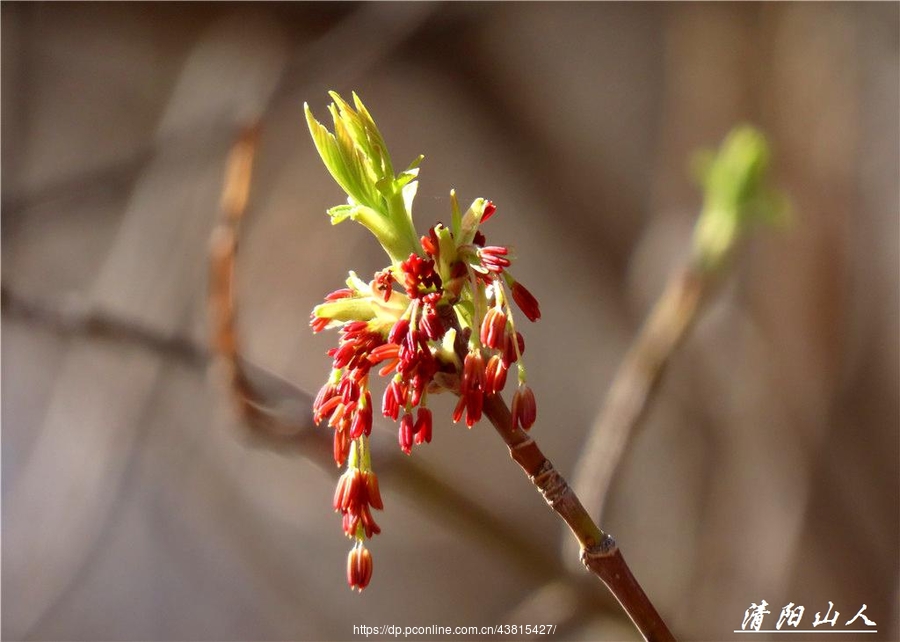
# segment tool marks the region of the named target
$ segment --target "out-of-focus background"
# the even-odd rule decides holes
[[[715,145],[737,122],[752,121],[771,136],[776,182],[793,198],[793,225],[753,235],[736,258],[730,275],[675,358],[619,473],[603,520],[675,634],[686,640],[734,639],[749,605],[766,599],[770,630],[787,603],[805,606],[801,629],[833,603],[840,629],[864,604],[882,639],[898,639],[898,174],[898,4],[663,4],[85,4],[2,4],[2,575],[4,640],[349,640],[355,625],[557,624],[555,639],[633,639],[636,634],[604,589],[562,552],[568,534],[518,469],[489,425],[467,429],[449,423],[450,399],[438,402],[434,442],[406,459],[395,446],[395,428],[382,422],[375,454],[387,510],[377,518],[384,532],[372,542],[375,578],[362,596],[348,591],[344,574],[347,543],[330,503],[338,471],[310,449],[248,439],[207,359],[206,252],[217,213],[226,153],[242,127],[259,118],[263,130],[237,267],[241,333],[246,359],[298,390],[315,392],[327,374],[333,333],[311,335],[308,311],[353,270],[368,275],[383,262],[377,244],[357,225],[330,226],[323,210],[343,200],[311,146],[301,108],[305,100],[322,119],[329,89],[360,92],[386,136],[397,165],[426,153],[415,214],[420,229],[448,216],[451,186],[467,201],[485,195],[499,206],[487,238],[517,248],[516,276],[540,298],[544,318],[526,330],[530,377],[540,408],[534,436],[562,472],[570,476],[620,359],[670,272],[684,260],[700,198],[686,171],[692,150]]]

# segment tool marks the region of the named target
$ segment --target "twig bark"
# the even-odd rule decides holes
[[[592,519],[571,487],[545,456],[528,433],[512,425],[510,410],[500,395],[492,395],[485,398],[483,411],[509,448],[511,456],[520,466],[550,506],[567,524],[581,546],[581,560],[587,569],[600,578],[617,599],[647,641],[667,641],[675,639],[632,573],[613,537],[601,530]]]

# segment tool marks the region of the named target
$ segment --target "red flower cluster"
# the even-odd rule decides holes
[[[373,570],[373,561],[370,552],[359,542],[351,551],[348,556],[347,565],[347,577],[349,586],[353,589],[355,588],[361,592],[370,582]]]
[[[344,531],[350,537],[354,537],[360,524],[368,538],[380,532],[380,528],[375,522],[369,509],[374,508],[379,510],[383,509],[383,505],[376,475],[372,470],[364,472],[358,468],[350,468],[340,477],[333,500],[334,509],[342,514]]]
[[[540,317],[539,305],[532,295],[505,271],[512,264],[507,247],[486,245],[481,231],[470,232],[471,243],[458,246],[451,232],[438,223],[421,240],[422,252],[376,273],[370,283],[366,284],[352,274],[347,287],[334,291],[313,312],[310,324],[316,332],[337,325],[341,326],[338,345],[327,352],[333,360],[331,377],[318,393],[313,408],[316,424],[325,420],[334,431],[334,458],[338,466],[348,464],[334,494],[334,509],[341,513],[345,535],[358,540],[348,559],[348,583],[361,591],[371,579],[372,561],[362,542],[380,532],[370,509],[382,509],[382,501],[368,452],[367,440],[372,428],[373,408],[369,385],[369,370],[382,363],[377,374],[391,377],[381,403],[381,414],[399,422],[398,437],[400,448],[409,455],[414,445],[432,442],[433,414],[426,404],[428,393],[449,389],[460,396],[452,419],[458,423],[463,417],[470,428],[481,418],[485,395],[499,394],[505,386],[509,367],[521,359],[525,342],[515,328],[505,288],[510,288],[511,297],[532,322]],[[533,393],[524,382],[524,369],[519,364],[519,386],[513,400],[513,417],[516,425],[528,430],[534,422],[536,413]],[[488,201],[481,217],[481,223],[492,215],[496,208]],[[460,342],[468,346],[465,355],[455,353]],[[436,382],[436,375],[440,372],[447,376]]]
[[[338,347],[329,350],[328,355],[334,358],[332,378],[320,389],[313,406],[314,420],[318,425],[325,417],[329,417],[328,425],[334,429],[334,458],[337,465],[343,465],[347,458],[352,440],[371,434],[372,420],[372,400],[368,388],[368,373],[372,365],[367,356],[384,341],[381,335],[368,329],[368,322],[354,321],[344,325]]]

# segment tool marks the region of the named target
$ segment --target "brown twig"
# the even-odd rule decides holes
[[[530,435],[521,429],[513,426],[509,409],[500,395],[492,395],[485,398],[483,411],[507,445],[512,457],[522,468],[553,510],[565,521],[581,546],[581,560],[587,569],[599,577],[614,595],[647,641],[675,640],[673,636],[632,573],[613,538],[601,530],[592,519],[571,487],[545,456]]]
[[[259,138],[259,124],[255,123],[245,128],[229,153],[221,202],[222,217],[212,233],[210,242],[209,303],[212,348],[227,379],[238,412],[248,427],[268,440],[289,441],[297,437],[307,426],[307,421],[296,424],[279,417],[275,409],[267,405],[264,397],[252,382],[244,362],[240,359],[236,326],[234,264],[238,246],[239,226],[244,215],[249,197],[253,165]]]

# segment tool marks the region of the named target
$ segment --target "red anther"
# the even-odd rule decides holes
[[[321,387],[314,402],[314,407],[319,407],[326,401],[336,394],[336,386],[329,381]]]
[[[463,379],[461,387],[466,391],[478,389],[482,389],[484,377],[484,362],[480,351],[469,351],[465,357],[463,371]]]
[[[335,510],[354,513],[359,512],[359,507],[366,502],[366,491],[365,480],[361,472],[358,468],[350,468],[339,479],[334,498],[333,503]]]
[[[438,252],[439,245],[429,236],[422,236],[420,239],[421,244],[425,253],[432,257],[436,256]]]
[[[353,513],[343,512],[342,517],[342,528],[345,534],[349,537],[353,537],[356,535],[357,527],[360,521],[360,515],[357,513]]]
[[[342,466],[345,462],[349,454],[350,446],[351,442],[348,431],[335,430],[334,435],[333,455],[335,461],[338,466]]]
[[[523,286],[519,282],[515,281],[512,286],[512,293],[513,299],[529,320],[533,322],[540,319],[541,315],[538,302],[534,296]]]
[[[359,520],[362,524],[367,538],[371,538],[374,534],[378,534],[382,531],[375,521],[372,515],[368,503],[362,506],[360,513]]]
[[[315,333],[317,333],[325,329],[332,319],[325,317],[320,317],[313,315],[311,315],[310,325]]]
[[[394,279],[393,274],[389,268],[375,273],[374,278],[374,289],[380,293],[385,303],[389,301],[394,288],[392,286]]]
[[[336,512],[337,511],[341,510],[344,503],[344,499],[348,491],[349,485],[348,473],[344,473],[339,479],[335,491],[333,499],[333,506]]]
[[[398,357],[399,345],[392,342],[379,345],[371,351],[367,357],[369,362],[374,365],[388,359],[395,359]]]
[[[377,477],[374,471],[369,470],[365,475],[365,479],[367,491],[367,497],[369,505],[378,510],[383,510],[383,504],[381,496]]]
[[[441,279],[434,270],[434,261],[431,259],[424,259],[413,252],[407,260],[402,262],[400,266],[403,273],[403,284],[409,297],[413,299],[419,298],[422,294],[420,288],[440,287],[441,283]]]
[[[432,438],[432,431],[433,423],[431,410],[425,407],[418,407],[417,420],[414,428],[415,444],[430,443]]]
[[[401,344],[406,346],[410,353],[414,354],[417,350],[421,333],[420,333],[417,325],[413,326],[411,325],[404,340]]]
[[[504,355],[504,359],[508,365],[514,363],[519,359],[515,349],[515,345],[510,338],[508,338]],[[518,351],[518,355],[523,355],[525,350],[525,345],[523,336],[518,332],[516,332],[516,338],[519,350]]]
[[[401,450],[408,455],[411,454],[411,451],[413,443],[413,433],[414,427],[412,415],[408,412],[403,415],[400,424],[398,434],[398,439]]]
[[[433,308],[427,308],[420,322],[420,326],[429,340],[437,341],[442,338],[446,331],[442,321],[436,312]]]
[[[328,425],[331,427],[335,427],[349,425],[348,421],[347,421],[355,410],[356,402],[350,402],[346,404],[341,401],[334,410],[329,420]]]
[[[313,405],[314,417],[314,421],[318,426],[325,414],[323,410],[324,406],[337,395],[337,389],[335,385],[329,382],[320,388]]]
[[[334,291],[325,296],[325,301],[334,301],[349,297],[353,295],[353,291],[348,288],[343,288]]]
[[[478,255],[481,261],[483,267],[491,271],[499,273],[512,264],[507,257],[508,251],[507,247],[497,246],[487,246],[478,250]]]
[[[388,342],[395,344],[399,344],[402,339],[406,336],[410,324],[409,319],[403,318],[395,322],[390,331],[388,337]]]
[[[520,384],[513,398],[512,407],[512,422],[514,427],[520,427],[524,430],[530,430],[536,419],[536,402],[533,392],[530,387],[525,384]]]
[[[356,353],[356,346],[352,343],[348,342],[346,343],[341,343],[335,352],[334,357],[334,368],[337,369],[347,367],[350,363]]]
[[[395,371],[397,367],[400,363],[400,359],[394,359],[387,364],[378,371],[379,375],[384,377],[391,373]]]
[[[463,406],[466,411],[466,423],[470,428],[480,419],[482,412],[485,371],[484,362],[480,351],[470,351],[466,356],[463,367],[463,374],[460,386],[460,401],[454,413],[454,421],[458,421],[462,414]]]
[[[337,407],[342,404],[342,398],[336,394],[335,394],[318,408],[314,414],[314,422],[318,425],[325,416],[330,416]]]
[[[360,394],[360,387],[358,383],[351,378],[347,377],[343,377],[339,384],[338,390],[342,396],[342,400],[345,404],[349,404],[351,402],[358,401]]]
[[[366,388],[365,397],[365,404],[361,411],[365,415],[363,420],[364,424],[364,433],[366,436],[371,435],[373,415],[373,405],[371,396],[369,390]]]
[[[490,358],[486,367],[485,386],[485,394],[492,395],[501,392],[505,386],[507,377],[508,367],[501,356],[495,354]]]
[[[470,428],[479,421],[482,415],[483,401],[483,391],[479,389],[470,391],[467,395],[466,404],[466,425]]]
[[[409,402],[411,406],[416,406],[418,405],[425,390],[425,381],[421,374],[417,373],[413,378],[409,387]]]
[[[480,330],[480,341],[485,345],[501,352],[505,352],[507,340],[507,333],[506,329],[507,321],[506,315],[499,308],[490,308],[483,319]]]
[[[352,321],[345,324],[342,331],[345,336],[360,333],[368,329],[368,323],[365,321]]]
[[[481,223],[484,223],[492,217],[496,211],[496,207],[492,201],[486,201],[485,205],[481,219]]]
[[[347,575],[348,583],[351,589],[356,589],[360,592],[367,587],[371,579],[373,571],[373,564],[370,552],[364,547],[360,545],[354,547],[348,555],[347,568]]]
[[[453,423],[458,423],[461,419],[464,411],[466,407],[466,396],[461,394],[452,415],[452,419]]]
[[[405,403],[404,395],[402,391],[402,385],[395,379],[388,384],[383,397],[382,410],[383,416],[390,417],[394,420],[398,419],[400,406]]]
[[[371,432],[373,415],[371,398],[368,389],[365,394],[365,402],[359,404],[353,418],[350,430],[350,435],[351,439],[358,439],[364,434],[368,436]]]

